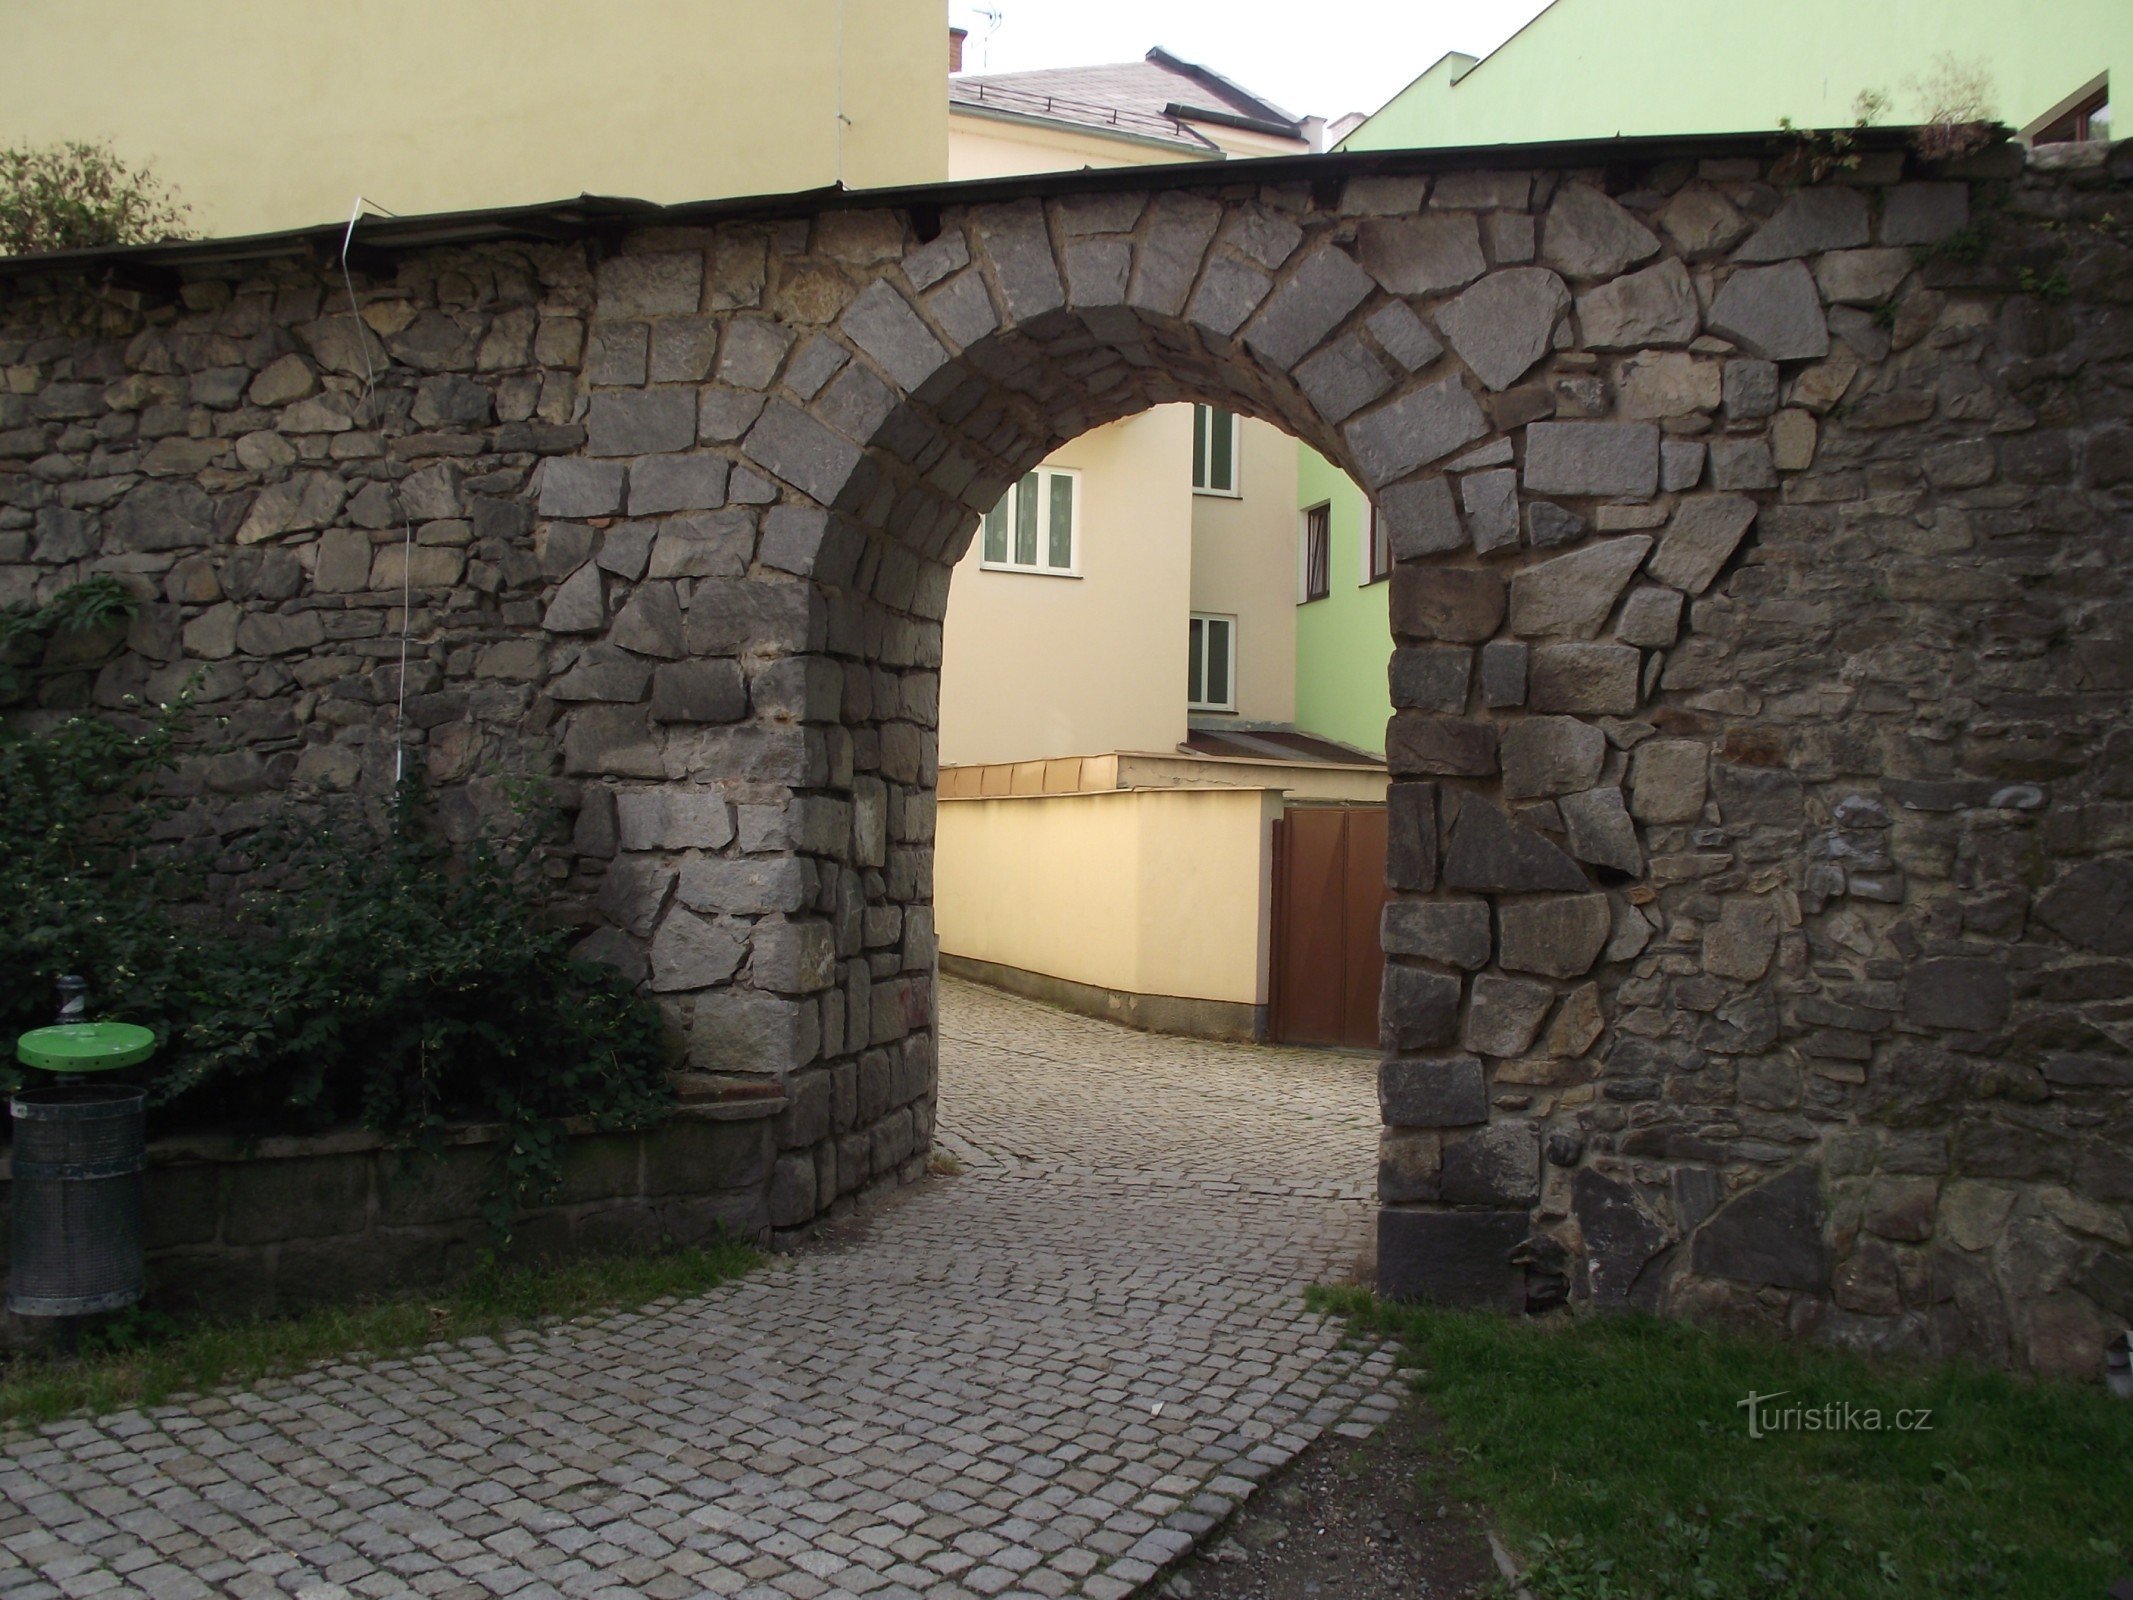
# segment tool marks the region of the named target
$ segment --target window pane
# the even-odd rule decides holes
[[[1013,560],[1016,565],[1035,566],[1037,558],[1037,522],[1039,506],[1038,479],[1036,472],[1030,472],[1018,483],[1014,497],[1014,517],[1015,531]]]
[[[1075,480],[1064,473],[1048,475],[1049,507],[1048,511],[1049,541],[1046,564],[1055,569],[1068,570],[1073,567],[1072,526]]]
[[[1203,655],[1205,640],[1205,629],[1201,620],[1196,618],[1190,621],[1189,631],[1188,678],[1188,704],[1202,703]]]
[[[1207,624],[1206,704],[1225,707],[1231,700],[1229,681],[1230,667],[1229,660],[1232,624],[1228,621],[1210,619]]]
[[[1012,489],[984,518],[982,538],[982,561],[995,563],[1005,562],[1008,554],[1008,527]]]
[[[1210,407],[1196,404],[1193,408],[1193,437],[1192,482],[1195,489],[1208,487],[1207,472],[1207,442]]]
[[[1226,491],[1235,489],[1234,445],[1236,433],[1236,421],[1233,414],[1225,410],[1211,409],[1209,427],[1209,466],[1207,487]]]

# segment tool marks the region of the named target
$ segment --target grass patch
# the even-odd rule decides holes
[[[1462,1491],[1476,1500],[1521,1554],[1535,1600],[1940,1600],[2097,1600],[2133,1567],[2133,1412],[2097,1388],[2028,1381],[1963,1365],[1897,1365],[1705,1327],[1626,1316],[1525,1319],[1387,1305],[1360,1289],[1313,1290],[1313,1307],[1346,1316],[1358,1330],[1398,1337],[1452,1449]],[[1842,1406],[1879,1413],[1882,1431],[1785,1429],[1751,1440],[1741,1402],[1749,1394],[1786,1393],[1766,1408]],[[1929,1412],[1929,1426],[1897,1432],[1897,1412]]]
[[[376,1360],[436,1342],[499,1334],[545,1321],[697,1294],[741,1275],[761,1263],[760,1254],[743,1244],[721,1243],[709,1247],[526,1267],[485,1266],[467,1279],[438,1293],[323,1307],[292,1316],[229,1321],[178,1319],[152,1312],[128,1311],[85,1331],[67,1354],[33,1354],[14,1358],[0,1374],[0,1423],[36,1424],[80,1412],[98,1413],[160,1403],[174,1394],[247,1384],[324,1360]]]

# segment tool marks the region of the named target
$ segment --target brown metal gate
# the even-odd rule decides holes
[[[1283,1043],[1374,1048],[1378,1041],[1378,1001],[1383,962],[1379,936],[1380,910],[1389,896],[1386,884],[1387,814],[1383,806],[1289,807],[1274,825],[1272,922],[1269,1026],[1273,1039]]]

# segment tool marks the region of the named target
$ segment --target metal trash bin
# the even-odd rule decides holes
[[[25,1316],[77,1316],[119,1309],[139,1301],[143,1290],[143,1175],[145,1168],[145,1090],[123,1085],[66,1083],[18,1091],[13,1097],[8,1310]],[[62,1075],[104,1071],[144,1061],[155,1047],[150,1030],[124,1023],[73,1023],[26,1032],[18,1042],[17,1057],[26,1065]]]

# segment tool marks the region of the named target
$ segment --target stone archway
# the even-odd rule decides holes
[[[761,1227],[798,1229],[857,1192],[922,1170],[933,1106],[932,730],[949,568],[1002,488],[1061,439],[1167,399],[1208,398],[1281,424],[1366,485],[1393,536],[1392,836],[1381,1165],[1383,1286],[1517,1308],[1558,1298],[1733,1312],[1860,1343],[2088,1370],[2112,1315],[2133,1314],[2122,1005],[2126,853],[2107,810],[2124,791],[2125,487],[2123,251],[2094,220],[2122,201],[2123,163],[2027,173],[2006,151],[1934,174],[1889,139],[1823,183],[1793,186],[1772,143],[1535,150],[1526,164],[1424,153],[1066,176],[912,194],[635,214],[560,207],[529,218],[380,226],[358,324],[310,242],[158,247],[60,267],[9,264],[0,321],[0,593],[112,570],[156,592],[96,697],[163,692],[200,666],[245,746],[204,780],[216,794],[382,782],[402,746],[460,787],[497,751],[558,756],[581,801],[569,876],[600,925],[585,947],[646,980],[686,1029],[700,1065],[778,1082],[788,1103],[745,1167]],[[406,599],[419,679],[400,697],[368,676]]]

